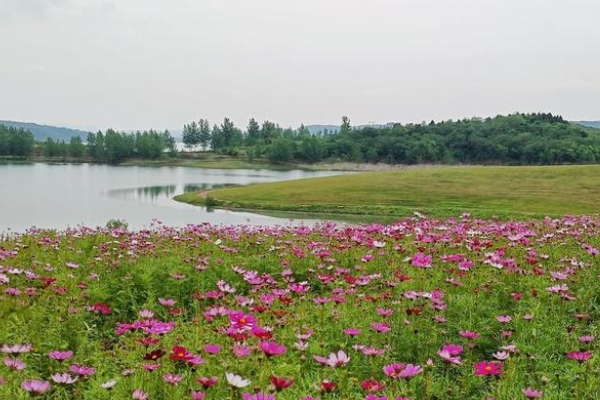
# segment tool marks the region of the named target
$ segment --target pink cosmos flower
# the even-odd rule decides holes
[[[376,323],[372,323],[371,326],[374,330],[380,333],[385,333],[390,331],[391,329],[390,325],[388,323],[374,322]]]
[[[264,352],[267,357],[271,357],[286,354],[287,350],[286,346],[277,344],[276,342],[272,341],[260,341],[259,346],[263,352]]]
[[[251,353],[251,349],[250,347],[238,344],[234,344],[232,350],[233,354],[238,358],[243,358],[249,356]]]
[[[205,393],[200,391],[192,391],[191,395],[191,399],[194,400],[204,400],[205,398]]]
[[[543,395],[543,391],[539,390],[535,390],[531,388],[526,388],[522,390],[523,394],[528,398],[541,398]]]
[[[141,318],[146,319],[150,319],[154,318],[155,313],[149,310],[145,309],[143,310],[141,310],[138,314]]]
[[[375,348],[374,346],[370,346],[366,347],[361,346],[360,345],[359,350],[362,354],[369,356],[374,356],[374,357],[383,355],[386,351],[385,348]]]
[[[475,363],[474,366],[475,370],[474,374],[477,376],[482,376],[499,375],[503,373],[503,366],[501,362],[491,362],[481,361],[483,362]]]
[[[430,268],[432,265],[432,256],[430,255],[426,255],[422,253],[417,253],[410,260],[412,265],[416,267],[423,268]]]
[[[67,373],[56,373],[58,374],[53,374],[52,373],[51,378],[55,383],[60,384],[69,385],[74,383],[78,381],[78,377],[74,377],[71,375]]]
[[[243,400],[275,400],[275,395],[273,394],[268,394],[260,393],[254,394],[244,393],[242,396]]]
[[[48,353],[49,358],[60,362],[64,361],[71,358],[73,356],[73,352],[71,351],[60,351],[56,350]]]
[[[445,344],[437,353],[444,361],[458,365],[463,364],[461,360],[460,355],[463,351],[463,346],[459,345],[449,344]]]
[[[148,396],[144,391],[140,389],[136,389],[132,394],[132,399],[137,400],[148,400]]]
[[[51,387],[50,382],[46,381],[38,380],[24,380],[21,385],[22,389],[32,394],[43,394],[47,392]]]
[[[205,388],[203,389],[207,389],[217,384],[218,381],[218,377],[199,377],[195,380],[199,383]]]
[[[568,352],[567,355],[568,358],[579,362],[583,362],[589,360],[593,355],[594,354],[590,351],[571,351],[573,352]]]
[[[463,337],[472,340],[476,339],[480,337],[480,334],[476,332],[465,330],[459,332],[459,334]]]
[[[343,351],[341,350],[336,353],[330,353],[329,357],[315,356],[313,357],[315,361],[319,362],[321,364],[332,367],[340,367],[346,365],[350,361],[350,357]]]
[[[76,364],[71,364],[69,371],[77,375],[86,377],[89,376],[93,375],[95,372],[95,368]]]
[[[250,314],[246,314],[242,312],[236,312],[229,315],[231,325],[234,329],[243,330],[249,330],[257,324],[257,320],[254,316]]]
[[[184,376],[176,374],[168,373],[162,377],[165,382],[173,386],[177,386],[181,381],[183,377]]]
[[[25,369],[27,365],[25,365],[27,364],[18,358],[14,358],[6,357],[3,360],[5,365],[10,369],[17,371],[21,371]]]
[[[355,328],[348,328],[344,330],[344,333],[349,336],[357,336],[361,334],[361,329]]]
[[[594,340],[594,336],[588,335],[584,335],[586,336],[581,336],[579,337],[579,341],[583,343],[590,343]]]
[[[204,346],[204,351],[209,354],[218,354],[221,350],[221,346],[217,344],[208,344]]]
[[[508,315],[501,315],[496,317],[496,320],[501,323],[509,323],[512,319],[512,317]]]
[[[406,379],[410,379],[419,374],[423,372],[423,368],[417,365],[400,363],[394,363],[383,367],[383,372],[388,376],[395,379],[402,378]]]
[[[175,306],[176,302],[177,301],[173,299],[169,299],[159,298],[158,300],[160,304],[166,307],[171,307]]]
[[[30,344],[20,344],[8,345],[4,344],[0,349],[0,352],[10,354],[19,354],[28,353],[32,350],[32,345]]]

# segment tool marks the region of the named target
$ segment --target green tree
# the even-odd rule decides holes
[[[68,151],[70,156],[78,159],[82,157],[83,156],[85,151],[85,147],[83,144],[81,137],[77,136],[75,136],[70,139],[69,147]]]

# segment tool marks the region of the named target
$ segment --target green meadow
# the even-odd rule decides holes
[[[257,210],[359,215],[400,216],[410,215],[416,211],[438,217],[454,216],[467,211],[478,217],[522,218],[595,213],[600,211],[600,166],[577,166],[501,166],[427,167],[281,182],[215,190],[208,193],[179,195],[177,200],[194,204],[204,204],[208,201],[212,205],[223,208]]]

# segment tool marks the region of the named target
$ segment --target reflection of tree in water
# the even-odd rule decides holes
[[[165,196],[172,197],[176,191],[176,185],[170,185],[166,186],[156,186],[137,188],[137,196],[144,198],[149,198],[153,200],[161,196]]]
[[[204,183],[201,183],[197,184],[188,184],[184,185],[184,193],[194,192],[207,190],[211,189],[215,189],[222,188],[238,186],[239,185],[233,184],[218,184]]]

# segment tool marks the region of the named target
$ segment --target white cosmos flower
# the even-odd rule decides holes
[[[249,380],[247,380],[238,375],[231,373],[227,372],[229,373],[226,373],[226,378],[229,384],[237,388],[242,388],[247,386],[252,382]]]

